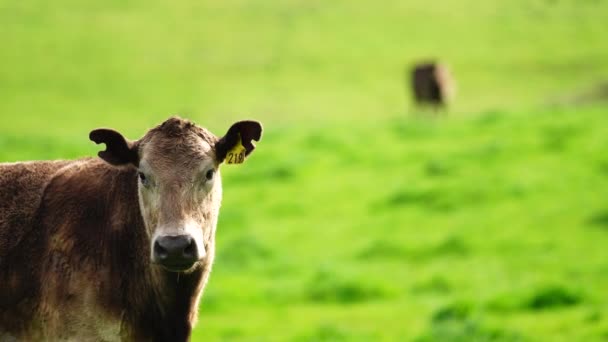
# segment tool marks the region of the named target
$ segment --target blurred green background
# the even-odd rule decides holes
[[[114,127],[134,139],[174,113],[191,119],[220,135],[237,119],[252,118],[263,121],[266,135],[245,165],[223,167],[225,197],[218,230],[218,260],[200,307],[200,319],[192,340],[263,341],[608,341],[608,0],[380,1],[262,1],[238,0],[216,1],[0,1],[0,161],[94,156],[98,148],[86,139],[91,128]],[[414,111],[404,73],[414,61],[434,57],[448,64],[456,81],[458,91],[447,115],[440,117]]]

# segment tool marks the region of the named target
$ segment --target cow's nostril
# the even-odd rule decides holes
[[[195,258],[196,254],[196,246],[193,239],[189,238],[189,243],[183,251],[183,256],[188,259]]]
[[[163,260],[167,258],[168,256],[168,252],[166,248],[162,247],[158,240],[154,242],[154,253],[156,257],[160,260]]]

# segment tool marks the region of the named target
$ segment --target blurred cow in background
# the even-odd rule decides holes
[[[435,62],[425,62],[414,65],[410,72],[410,79],[413,98],[416,105],[420,107],[427,105],[435,109],[440,109],[445,108],[450,99],[453,95],[454,91],[454,82],[446,65]]]

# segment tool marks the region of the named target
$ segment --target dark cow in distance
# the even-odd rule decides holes
[[[453,92],[453,82],[447,66],[434,62],[425,62],[414,65],[409,74],[410,81],[414,102],[419,106],[428,105],[434,108],[441,108],[445,107]]]
[[[189,121],[174,117],[147,132],[139,141],[129,141],[112,129],[96,129],[89,134],[92,141],[107,144],[98,157],[69,161],[49,161],[0,164],[0,340],[49,341],[187,341],[196,322],[199,300],[209,276],[214,257],[216,227],[222,194],[219,166],[223,163],[241,163],[255,148],[252,142],[261,139],[261,125],[254,121],[236,122],[221,139]]]

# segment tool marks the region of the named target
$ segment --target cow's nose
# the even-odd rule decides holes
[[[153,250],[154,256],[154,260],[167,268],[176,270],[189,269],[198,259],[198,254],[195,241],[190,235],[178,235],[176,236],[160,236],[155,239]]]

